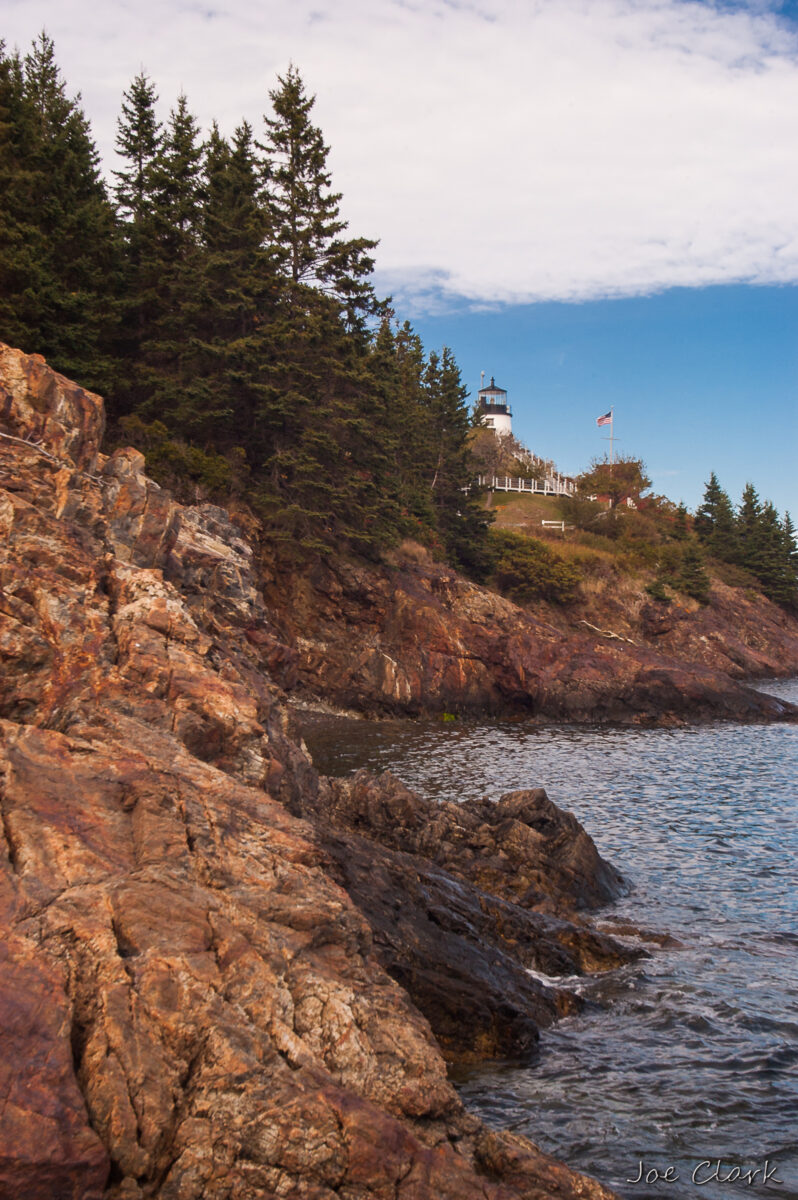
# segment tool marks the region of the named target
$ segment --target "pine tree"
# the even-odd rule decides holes
[[[462,382],[459,369],[450,350],[444,347],[441,355],[430,354],[425,379],[427,426],[429,437],[426,469],[438,528],[451,561],[478,575],[488,568],[488,558],[486,536],[491,517],[482,507],[480,497],[474,486],[474,471],[468,446],[471,419],[466,401],[468,393]]]
[[[782,541],[785,558],[794,574],[798,575],[798,544],[796,541],[796,530],[791,518],[789,511],[786,511],[782,526]]]
[[[385,313],[372,344],[368,359],[368,372],[375,395],[380,396],[381,418],[380,438],[390,462],[391,493],[396,498],[404,534],[427,542],[437,529],[434,503],[425,466],[429,453],[428,407],[424,381],[426,367],[423,346],[407,321],[394,332],[390,313]]]
[[[123,93],[121,114],[117,120],[116,150],[123,163],[122,169],[113,172],[116,179],[115,193],[123,247],[122,279],[116,302],[116,356],[124,364],[106,401],[112,422],[144,404],[151,391],[143,375],[141,357],[142,344],[151,333],[160,305],[160,257],[157,250],[155,166],[162,148],[163,135],[156,111],[158,96],[155,86],[143,72],[135,77],[127,91]]]
[[[200,221],[201,249],[197,276],[196,319],[190,333],[196,361],[192,376],[185,380],[176,414],[179,427],[186,435],[221,449],[245,445],[251,466],[257,467],[270,450],[258,425],[258,417],[269,404],[268,364],[273,352],[271,332],[280,286],[275,264],[276,252],[268,242],[268,215],[262,202],[259,165],[254,152],[251,126],[243,122],[229,144],[214,125],[206,146],[202,190],[204,199]]]
[[[37,174],[32,153],[37,134],[34,105],[26,92],[22,62],[18,52],[8,57],[0,41],[0,338],[23,349],[34,350],[39,349],[41,314],[39,299],[46,285],[45,266],[46,249],[42,232],[36,221]]]
[[[273,353],[269,372],[270,392],[256,417],[257,434],[270,448],[261,466],[262,480],[258,504],[275,538],[304,552],[322,551],[338,544],[368,555],[396,538],[402,524],[394,490],[389,452],[391,438],[385,401],[369,376],[368,348],[344,328],[336,301],[317,290],[287,283],[269,332]]]
[[[183,389],[196,376],[195,349],[191,341],[202,309],[201,276],[202,266],[201,229],[202,186],[201,181],[203,152],[198,124],[190,112],[185,95],[181,94],[169,117],[162,143],[150,169],[151,193],[147,200],[150,210],[141,230],[139,278],[142,304],[140,353],[142,394],[136,407],[142,416],[157,415],[169,425],[174,425]]]
[[[134,228],[129,233],[142,225],[150,214],[152,203],[152,187],[151,174],[162,143],[162,128],[156,114],[157,92],[154,84],[144,72],[134,78],[128,91],[123,93],[122,112],[117,122],[116,151],[129,164],[126,170],[112,172],[116,178],[115,195],[120,216]]]
[[[689,535],[689,531],[687,521],[688,511],[686,505],[681,501],[677,507],[674,515],[673,536],[677,541],[684,541],[688,539]]]
[[[722,561],[731,562],[737,559],[737,526],[734,511],[728,495],[721,487],[715,473],[713,471],[706,486],[702,503],[696,511],[694,522],[694,530],[699,539],[704,543],[711,554]]]
[[[704,561],[699,545],[693,540],[689,540],[682,545],[679,566],[673,582],[678,589],[701,603],[706,603],[709,597],[711,582],[705,568]]]
[[[279,87],[269,92],[274,115],[264,117],[267,133],[264,149],[267,157],[266,174],[274,239],[284,253],[283,269],[292,283],[315,286],[337,301],[350,329],[364,331],[367,319],[381,309],[368,278],[375,263],[369,255],[377,243],[364,238],[346,239],[341,237],[348,225],[340,217],[339,204],[342,194],[331,192],[331,177],[327,167],[329,148],[325,145],[321,131],[310,119],[315,97],[307,96],[301,76],[292,64],[284,78],[278,76]]]
[[[757,535],[759,550],[756,574],[766,596],[774,602],[787,605],[794,604],[797,598],[795,569],[785,548],[785,529],[779,519],[778,512],[770,501],[763,503],[760,511]]]
[[[785,512],[784,520],[781,527],[782,541],[782,548],[785,566],[785,573],[790,587],[790,596],[787,602],[790,607],[798,609],[798,544],[796,540],[796,531],[789,512]]]
[[[762,518],[762,505],[754,485],[750,482],[745,485],[738,509],[735,525],[736,539],[735,562],[758,577],[762,567],[764,544]]]
[[[0,53],[0,109],[2,161],[0,176],[3,215],[0,219],[0,332],[27,350],[45,354],[54,366],[89,386],[105,388],[110,367],[105,352],[109,331],[109,301],[116,271],[116,245],[113,214],[99,172],[98,156],[78,99],[70,100],[56,62],[53,41],[43,32],[23,60]]]

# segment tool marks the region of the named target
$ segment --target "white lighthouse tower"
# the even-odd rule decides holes
[[[495,385],[495,379],[491,377],[490,386],[480,388],[478,395],[477,410],[482,416],[487,427],[492,428],[497,436],[503,436],[512,433],[512,412],[507,400],[507,391]]]

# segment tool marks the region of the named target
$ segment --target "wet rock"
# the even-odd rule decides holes
[[[377,955],[391,975],[403,985],[429,1021],[449,1061],[468,1062],[486,1058],[524,1058],[535,1050],[540,1028],[581,1007],[579,995],[556,979],[616,968],[641,954],[594,929],[578,912],[613,900],[627,889],[623,880],[598,854],[593,843],[575,819],[550,802],[542,789],[510,793],[497,802],[436,803],[417,796],[388,773],[376,779],[361,771],[351,780],[332,780],[299,808],[314,824],[319,839],[335,865],[332,872],[370,923]]]
[[[497,802],[469,800],[461,803],[430,801],[416,795],[388,772],[376,779],[361,771],[350,780],[332,780],[332,798],[327,805],[333,824],[362,832],[383,844],[420,856],[493,895],[540,911],[591,909],[615,899],[627,890],[623,878],[599,856],[594,843],[575,818],[550,802],[543,788],[521,790],[503,795]]]

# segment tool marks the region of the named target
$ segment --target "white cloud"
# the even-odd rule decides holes
[[[295,4],[227,0],[223,9],[186,0],[121,0],[92,8],[83,0],[43,0],[33,18],[29,1],[5,0],[4,34],[24,47],[43,24],[51,32],[70,87],[80,90],[104,154],[109,157],[121,91],[143,64],[158,84],[166,108],[182,86],[205,125],[215,115],[230,130],[243,115],[258,123],[276,74],[293,59],[318,97],[316,117],[332,147],[331,163],[353,232],[381,238],[378,260],[381,283],[429,308],[449,295],[484,303],[629,295],[675,286],[745,281],[798,282],[798,35],[771,5],[757,1],[736,9],[694,0],[384,0],[295,0]]]

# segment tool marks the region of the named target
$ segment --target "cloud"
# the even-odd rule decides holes
[[[121,0],[91,9],[85,0],[43,0],[32,20],[29,5],[6,0],[5,39],[25,46],[43,24],[53,36],[70,87],[80,90],[104,155],[109,162],[121,91],[143,64],[156,81],[167,108],[182,86],[205,126],[214,115],[228,131],[244,116],[258,124],[277,74],[293,59],[318,97],[315,113],[332,149],[330,162],[353,233],[381,238],[377,262],[386,290],[429,312],[446,303],[484,305],[551,299],[571,301],[650,293],[670,287],[739,282],[792,284],[798,277],[798,35],[784,5],[769,3],[726,4],[688,0],[340,0],[336,3],[229,0],[223,11],[182,0]]]

